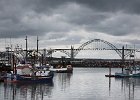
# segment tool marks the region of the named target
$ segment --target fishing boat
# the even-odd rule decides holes
[[[115,72],[115,73],[113,76],[111,73],[111,67],[109,67],[109,75],[104,75],[107,77],[114,77],[119,78],[132,77],[140,77],[140,66],[135,64],[134,59],[133,62],[128,64],[127,65],[123,64],[121,69],[123,70],[120,72]]]
[[[124,70],[123,71],[119,73],[120,72],[115,72],[114,78],[115,77],[140,77],[140,67],[136,67],[132,66],[133,67],[128,67],[124,68]]]
[[[135,63],[135,59],[134,55],[130,55],[130,60],[127,66],[124,62],[124,66],[123,64],[124,67],[122,67],[122,72],[118,73],[120,72],[115,72],[115,75],[113,76],[118,77],[140,77],[140,66],[136,65]],[[131,59],[132,56],[134,59]]]
[[[37,83],[44,82],[51,82],[53,78],[54,75],[53,72],[47,70],[41,69],[39,69],[34,66],[32,66],[32,68],[26,65],[18,67],[17,67],[15,72],[7,73],[4,74],[4,83],[29,83],[33,82]]]
[[[55,68],[51,68],[53,67],[49,68],[49,72],[50,71],[58,73],[72,73],[73,72],[73,68],[72,65],[67,65],[66,68],[63,68],[63,66]],[[58,66],[60,66],[59,64]]]
[[[49,71],[50,71],[58,73],[73,73],[73,68],[70,61],[66,61],[64,56],[61,57],[62,59],[63,60],[58,63],[58,67],[57,65],[55,69],[52,65],[49,69]]]
[[[45,68],[47,67],[41,66],[39,69],[36,65],[36,64],[40,63],[38,59],[39,59],[38,52],[38,36],[37,39],[37,50],[33,50],[30,55],[31,57],[31,62],[30,66],[29,64],[27,64],[28,59],[27,61],[27,35],[26,38],[26,53],[24,58],[24,56],[20,57],[16,57],[18,56],[14,54],[19,52],[16,51],[16,52],[11,55],[13,55],[11,60],[12,66],[13,71],[9,72],[6,72],[4,75],[4,83],[29,83],[34,82],[32,83],[48,82],[52,81],[52,80],[54,76],[53,72],[50,71]],[[16,61],[18,61],[21,60],[22,62],[22,64],[16,65]],[[43,66],[43,53],[42,55],[42,64]],[[16,50],[19,50],[18,45]]]

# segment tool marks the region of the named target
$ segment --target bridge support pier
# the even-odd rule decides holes
[[[74,46],[71,46],[71,60],[75,59],[74,58]]]

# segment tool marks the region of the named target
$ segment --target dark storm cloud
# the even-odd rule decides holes
[[[139,14],[140,12],[140,1],[138,0],[126,0],[128,1],[124,0],[87,0],[89,1],[85,0],[29,0],[31,1],[27,0],[24,0],[20,1],[23,6],[30,8],[39,13],[44,12],[47,10],[51,9],[56,8],[61,5],[72,2],[80,4],[82,4],[98,11],[105,12],[114,12],[119,10],[123,10],[125,12],[131,13],[135,13]]]
[[[61,33],[65,34],[64,35],[71,30],[78,29],[84,29],[87,31],[91,31],[102,32],[108,34],[120,36],[121,35],[131,34],[133,32],[137,32],[140,30],[134,30],[140,25],[138,21],[135,21],[135,17],[131,20],[131,16],[135,15],[135,14],[139,16],[140,10],[140,1],[138,0],[1,0],[0,3],[0,38],[13,37],[22,37],[26,35],[31,35],[35,36],[38,35],[43,36],[46,34],[55,32],[54,33],[54,37],[52,38],[57,38],[58,36],[56,35],[63,36]],[[119,19],[111,20],[109,19],[115,16],[114,14],[118,14],[116,16],[121,16]],[[126,14],[129,16],[124,16],[124,14]],[[139,20],[138,16],[136,19]],[[55,16],[55,15],[59,15],[60,16]],[[121,12],[120,14],[117,12]],[[137,24],[133,23],[136,22]]]
[[[84,4],[90,7],[91,8],[95,9],[102,12],[118,12],[120,10],[125,11],[123,12],[138,14],[140,13],[140,1],[138,0],[87,0],[89,1],[85,0],[75,0],[79,3]]]

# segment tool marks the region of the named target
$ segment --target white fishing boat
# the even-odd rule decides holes
[[[72,65],[66,65],[66,67],[61,66],[61,67],[59,67],[60,65],[59,64],[57,68],[50,67],[49,70],[50,71],[58,73],[72,73],[73,72],[73,68]]]

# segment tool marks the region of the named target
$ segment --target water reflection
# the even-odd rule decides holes
[[[54,82],[49,82],[51,83],[41,83],[37,84],[39,83],[27,84],[9,84],[11,83],[4,84],[4,100],[8,98],[8,99],[13,100],[45,100],[47,98],[51,98],[53,83]],[[22,99],[19,99],[20,98]]]
[[[110,96],[111,84],[111,77],[109,77],[109,94]]]
[[[24,84],[9,84],[11,83],[4,84],[4,98],[2,99],[7,100],[47,100],[45,99],[49,100],[56,99],[59,95],[60,97],[61,93],[66,93],[66,90],[70,90],[67,88],[70,88],[71,83],[70,81],[73,74],[71,73],[55,73],[55,76],[52,82],[48,83],[40,83]]]
[[[128,95],[128,99],[130,100],[134,100],[135,96],[135,91],[137,91],[137,89],[140,89],[140,78],[125,78],[121,80],[122,82],[122,87],[124,92]],[[126,91],[127,91],[127,92],[126,93]]]
[[[70,80],[73,74],[74,73],[57,73],[56,79],[58,79],[56,81],[58,82],[54,84],[59,86],[59,89],[60,87],[63,92],[63,90],[66,91],[64,90],[70,86]]]
[[[118,93],[119,93],[124,96],[125,99],[128,100],[136,100],[140,97],[138,96],[140,95],[136,94],[140,92],[140,78],[115,78],[115,82],[120,83],[117,85],[116,86]],[[111,85],[111,80],[114,80],[111,78],[109,78],[109,90],[110,94],[111,92],[112,87],[114,87],[112,83]],[[120,87],[120,91],[119,89]]]

